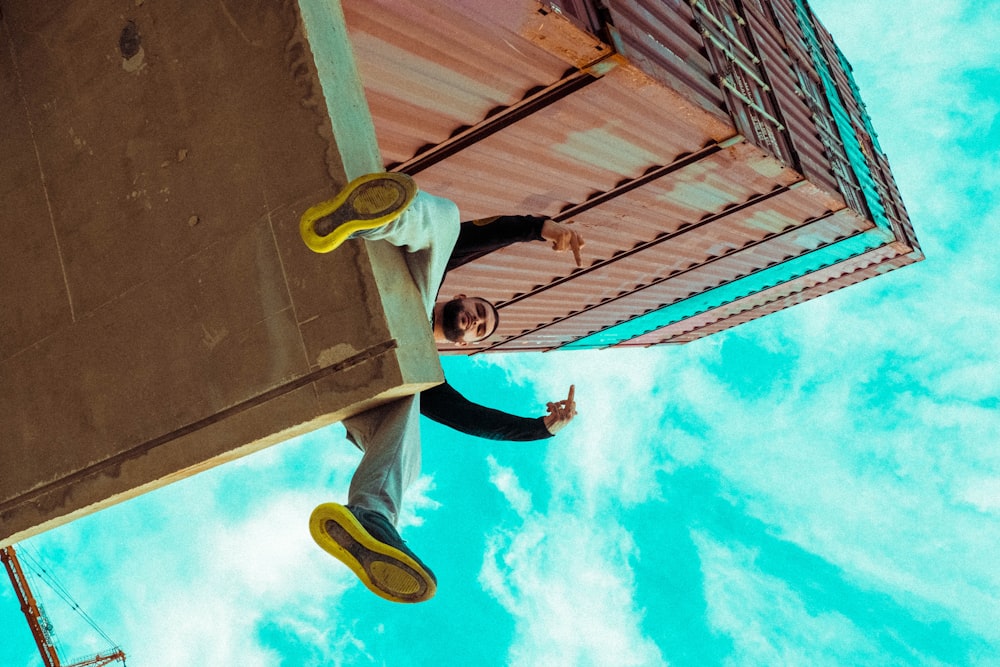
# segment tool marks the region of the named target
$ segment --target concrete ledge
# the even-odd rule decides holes
[[[297,218],[307,207],[330,196],[347,180],[318,73],[295,6],[290,3],[241,4],[123,3],[108,7],[65,0],[40,5],[26,0],[4,0],[0,68],[0,120],[8,130],[0,134],[0,281],[0,546],[14,542],[103,507],[442,381],[438,357],[415,290],[398,249],[352,242],[327,257],[308,252],[298,237]]]

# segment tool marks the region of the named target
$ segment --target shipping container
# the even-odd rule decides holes
[[[423,189],[456,201],[466,220],[505,214],[541,214],[572,225],[587,239],[582,268],[538,243],[509,246],[450,272],[441,294],[479,294],[497,304],[502,321],[495,335],[475,347],[443,352],[579,349],[689,342],[924,258],[846,59],[804,0],[559,0],[555,2],[474,0],[344,0],[345,14],[387,169],[413,174]]]

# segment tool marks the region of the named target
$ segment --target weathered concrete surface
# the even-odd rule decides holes
[[[396,248],[350,243],[330,256],[314,255],[298,239],[297,220],[304,208],[329,197],[346,179],[294,2],[88,2],[0,0],[0,425],[0,546],[16,541],[86,513],[441,381],[440,367],[419,300]]]

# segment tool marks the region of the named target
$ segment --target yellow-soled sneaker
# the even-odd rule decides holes
[[[432,597],[436,591],[436,577],[405,544],[387,518],[374,511],[331,503],[318,505],[310,517],[310,531],[313,538],[323,549],[348,566],[372,592],[390,601],[408,603],[422,602]]]
[[[327,253],[337,248],[354,233],[374,229],[394,221],[403,213],[414,197],[418,189],[411,176],[398,173],[378,173],[364,175],[353,180],[332,199],[309,208],[300,218],[300,233],[305,244],[314,252]]]

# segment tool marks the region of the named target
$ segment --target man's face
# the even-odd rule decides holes
[[[480,341],[492,334],[497,324],[497,312],[491,303],[482,298],[460,296],[446,303],[442,311],[442,330],[446,338],[453,343],[460,346]]]

